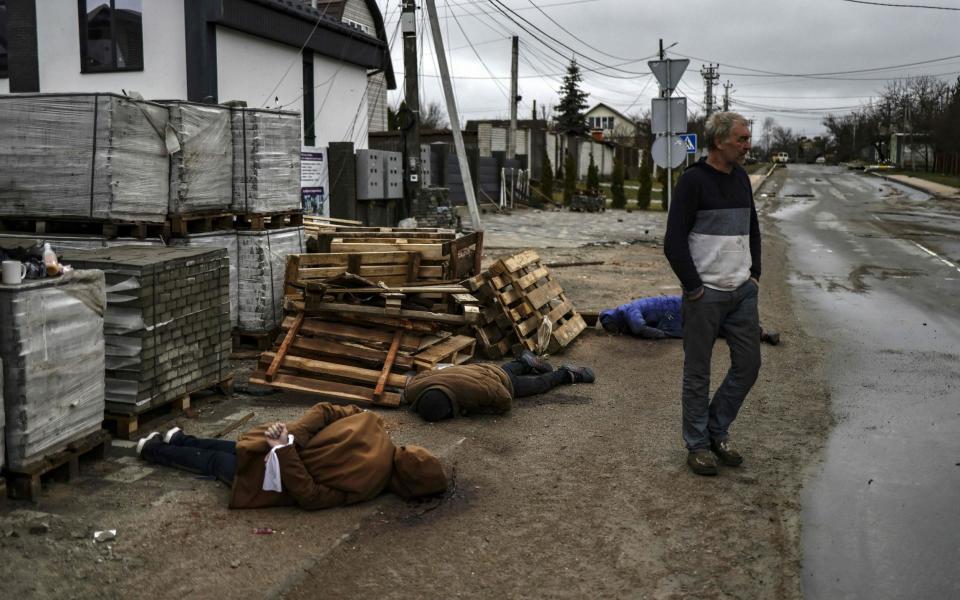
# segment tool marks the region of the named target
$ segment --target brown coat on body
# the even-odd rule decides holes
[[[243,434],[237,444],[237,468],[230,501],[230,508],[255,508],[298,504],[305,509],[319,509],[370,500],[383,492],[392,477],[395,448],[379,416],[356,407],[319,403],[311,408],[297,421],[287,424],[288,432],[294,436],[294,445],[277,450],[280,467],[283,492],[264,491],[262,487],[266,465],[265,460],[270,448],[265,436],[266,424]]]
[[[441,390],[453,403],[454,414],[464,415],[479,412],[503,413],[510,410],[513,396],[513,385],[507,373],[500,367],[489,364],[471,364],[454,366],[435,371],[429,371],[416,375],[405,387],[405,396],[416,412],[420,396],[429,389]]]

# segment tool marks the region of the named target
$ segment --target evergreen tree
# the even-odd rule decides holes
[[[624,187],[624,170],[622,161],[617,156],[614,160],[611,189],[612,201],[612,207],[618,209],[622,209],[626,207],[626,197]]]
[[[641,152],[641,162],[639,176],[639,188],[637,198],[637,202],[639,210],[645,210],[649,209],[651,200],[652,180],[652,158],[649,151],[644,148]]]
[[[600,187],[599,167],[595,164],[593,154],[591,153],[589,158],[590,158],[587,174],[587,178],[586,182],[587,188],[591,193],[598,191]]]
[[[582,76],[575,59],[572,59],[569,65],[560,90],[560,102],[556,109],[557,117],[557,128],[559,133],[566,135],[585,135],[588,131],[585,114],[589,94],[581,89]]]
[[[556,175],[554,179],[555,183],[558,181],[563,185],[565,185],[565,179],[564,160],[559,160],[556,172]]]
[[[548,154],[545,151],[540,184],[540,190],[542,194],[552,201],[554,188],[554,177],[553,168]]]
[[[565,159],[563,182],[563,202],[565,206],[569,206],[572,200],[572,196],[576,193],[576,166],[573,157],[568,154]]]

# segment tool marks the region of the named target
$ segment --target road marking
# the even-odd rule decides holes
[[[914,241],[910,240],[911,243],[923,251],[949,267],[950,267],[960,272],[960,265],[942,256],[920,244]],[[875,219],[882,222],[881,218],[874,215],[870,215]]]
[[[845,200],[846,198],[844,194],[834,188],[830,188],[829,191],[832,195],[841,200]]]

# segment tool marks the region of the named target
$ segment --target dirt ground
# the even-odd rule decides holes
[[[310,513],[295,508],[248,511],[227,510],[228,489],[216,482],[138,462],[131,447],[116,446],[108,460],[85,463],[81,482],[49,484],[37,505],[8,501],[0,510],[0,575],[5,597],[56,598],[235,598],[492,598],[801,598],[799,492],[805,473],[815,465],[830,422],[821,362],[822,343],[799,328],[787,285],[784,243],[771,222],[764,220],[764,272],[761,288],[761,317],[765,327],[782,332],[783,344],[764,347],[761,375],[732,431],[747,457],[741,468],[723,468],[719,477],[701,478],[688,472],[680,432],[681,344],[677,341],[649,342],[589,329],[554,361],[592,365],[598,375],[596,384],[561,387],[546,395],[516,402],[512,413],[428,424],[405,410],[381,411],[397,443],[421,443],[441,456],[451,477],[452,487],[442,498],[411,504],[389,494],[362,505]],[[555,274],[578,309],[601,309],[644,295],[679,292],[674,277],[655,242],[538,250],[546,261],[603,260],[603,266],[556,268]],[[252,411],[254,422],[294,418],[314,399],[286,394],[256,395],[242,386],[230,400],[214,395],[196,403],[197,417],[175,421],[189,431],[207,435]],[[722,340],[715,350],[714,387],[729,363]],[[93,542],[94,530],[117,529],[115,541]],[[272,527],[273,535],[254,535],[255,527]],[[498,248],[488,259],[511,253]],[[249,370],[252,360],[236,365]]]

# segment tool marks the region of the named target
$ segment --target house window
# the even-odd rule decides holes
[[[81,69],[83,73],[98,72],[143,70],[143,47],[142,0],[78,0],[80,25],[81,61]]]
[[[6,23],[6,0],[0,0],[0,78],[8,78],[8,55],[7,46]]]

